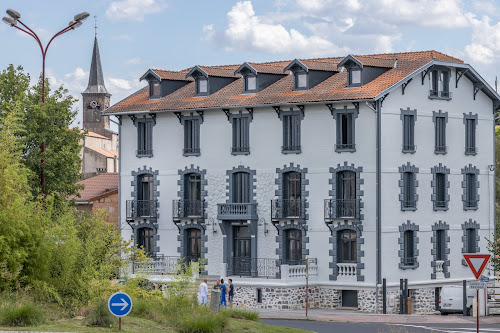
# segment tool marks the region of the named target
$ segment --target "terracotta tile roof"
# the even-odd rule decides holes
[[[347,71],[338,72],[314,87],[305,91],[293,91],[293,79],[292,75],[286,75],[275,83],[255,94],[243,94],[243,80],[240,75],[234,76],[234,72],[240,65],[214,66],[199,66],[210,75],[230,77],[236,77],[235,81],[227,85],[215,93],[205,97],[195,97],[194,81],[189,83],[163,98],[149,101],[149,91],[146,87],[108,109],[105,113],[111,113],[149,111],[154,112],[158,111],[192,109],[217,108],[259,105],[288,104],[312,102],[372,99],[395,84],[433,60],[457,63],[464,63],[462,60],[435,51],[396,53],[354,56],[366,66],[376,66],[388,68],[386,72],[361,87],[347,88]],[[322,70],[330,70],[342,61],[343,57],[303,59],[304,64]],[[281,72],[292,61],[278,61],[263,63],[249,63],[261,69],[266,68],[273,73],[278,73],[281,66]],[[393,67],[397,59],[397,67]]]
[[[86,136],[98,138],[103,139],[110,140],[112,140],[108,138],[104,136],[103,136],[91,131],[89,131]],[[80,133],[84,133],[84,130],[80,130]]]
[[[338,72],[337,65],[342,59],[343,58],[325,58],[323,59],[300,59],[300,61],[310,70],[327,71]]]
[[[158,75],[161,79],[169,80],[184,81],[192,81],[194,80],[190,77],[187,78],[185,77],[188,72],[188,70],[178,71],[172,71],[156,69],[152,69],[152,71]]]
[[[114,158],[114,157],[118,157],[118,152],[116,152],[108,150],[98,148],[94,148],[86,147],[87,148],[97,152],[107,157]]]
[[[249,65],[251,65],[258,73],[277,74],[283,75],[286,74],[283,69],[285,68],[288,63],[287,62],[271,63],[256,63],[250,62]]]
[[[77,184],[84,184],[84,189],[79,192],[81,197],[71,196],[69,200],[75,199],[77,201],[90,201],[95,198],[104,194],[116,191],[118,188],[118,173],[103,173],[94,177],[88,178],[84,180],[78,182]]]

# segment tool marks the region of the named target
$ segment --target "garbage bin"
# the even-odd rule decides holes
[[[212,290],[211,292],[210,309],[215,312],[219,312],[219,310],[221,299],[221,291],[219,290]]]

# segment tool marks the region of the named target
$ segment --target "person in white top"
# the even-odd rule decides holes
[[[201,304],[207,304],[208,294],[207,278],[206,280],[205,278],[201,284],[200,282],[199,288],[199,292],[201,299]]]

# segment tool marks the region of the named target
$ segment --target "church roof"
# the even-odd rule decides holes
[[[89,77],[88,88],[82,93],[102,93],[109,94],[105,86],[100,57],[99,49],[98,45],[97,36],[95,38],[93,51],[90,72]]]

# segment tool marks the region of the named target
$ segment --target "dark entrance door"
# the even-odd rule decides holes
[[[201,256],[201,230],[193,228],[187,230],[188,245],[187,258],[190,261],[198,261]]]
[[[345,307],[352,307],[357,308],[358,306],[357,295],[357,291],[355,290],[343,290],[342,293],[342,306]]]
[[[234,240],[233,241],[234,246],[233,269],[233,274],[238,275],[251,275],[251,234],[248,226],[234,226],[233,229]]]
[[[140,228],[138,231],[138,240],[137,245],[142,248],[143,248],[147,255],[149,256],[153,256],[154,254],[153,249],[154,245],[153,236],[153,229],[145,227],[144,228]]]

